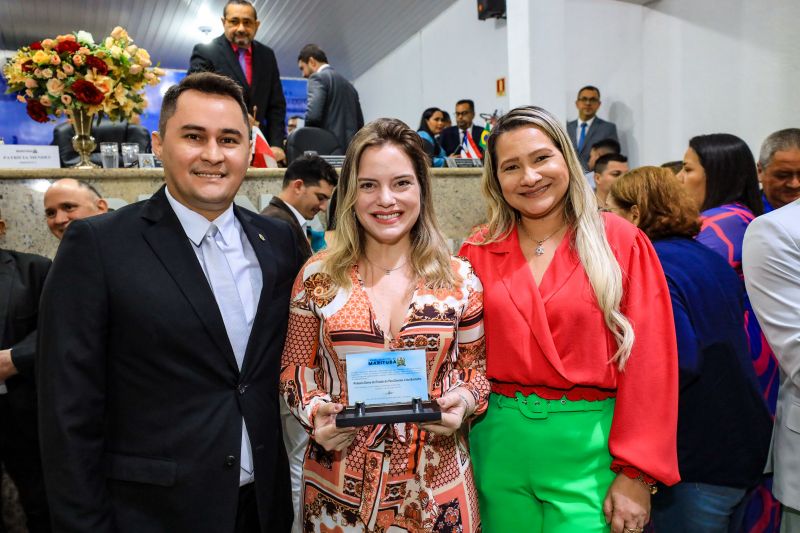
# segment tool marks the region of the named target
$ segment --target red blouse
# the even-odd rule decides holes
[[[517,391],[550,399],[593,400],[616,397],[614,416],[609,438],[609,451],[613,458],[612,470],[630,475],[634,469],[669,486],[679,481],[676,446],[678,391],[677,349],[670,297],[664,274],[652,245],[642,232],[616,215],[604,215],[607,237],[623,273],[623,297],[620,309],[634,327],[635,341],[623,373],[611,359],[618,345],[606,325],[592,288],[572,244],[574,233],[570,230],[559,245],[538,288],[520,247],[516,227],[505,240],[487,245],[472,244],[481,238],[473,237],[462,246],[461,254],[470,260],[484,287],[484,312],[487,352],[487,377],[492,381],[492,392],[513,397]]]

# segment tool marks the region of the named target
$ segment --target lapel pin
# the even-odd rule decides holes
[[[260,239],[260,240],[264,241],[266,240],[263,234],[259,233],[258,236]]]

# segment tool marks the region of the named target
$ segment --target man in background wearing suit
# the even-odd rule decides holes
[[[260,24],[254,7],[248,0],[229,0],[224,7],[222,21],[225,33],[207,44],[196,44],[193,50],[188,72],[210,71],[229,76],[242,87],[253,125],[257,124],[264,133],[278,162],[285,161],[284,140],[286,136],[284,128],[286,109],[286,105],[275,55],[272,49],[254,40]]]
[[[800,204],[800,199],[757,218],[748,226],[743,243],[743,268],[748,294],[763,332],[780,365],[781,377],[772,442],[766,470],[774,473],[773,494],[783,505],[781,532],[800,532],[800,304]]]
[[[338,175],[331,165],[319,156],[302,156],[291,163],[285,171],[282,192],[271,199],[269,205],[262,211],[262,215],[279,219],[289,223],[295,233],[298,246],[298,253],[305,262],[313,253],[306,235],[306,226],[308,221],[321,211],[325,211],[338,179]],[[296,533],[302,533],[302,480],[303,460],[308,441],[308,434],[288,408],[284,400],[280,401],[284,444],[289,458],[295,521],[292,531]]]
[[[457,102],[455,109],[456,125],[442,130],[439,139],[440,144],[448,156],[453,155],[460,155],[462,151],[462,145],[465,135],[470,136],[482,156],[484,151],[479,145],[480,139],[484,128],[478,126],[473,124],[475,113],[474,101],[467,99],[462,99]]]
[[[84,181],[71,178],[63,178],[53,183],[44,194],[44,208],[47,225],[51,232],[57,239],[61,240],[67,228],[72,221],[108,212],[108,203],[92,185]]]
[[[34,373],[34,362],[36,351],[36,331],[40,295],[51,263],[49,259],[41,256],[0,249],[0,462],[17,487],[21,504],[25,513],[29,533],[51,532],[50,521],[39,450],[39,434],[37,426],[37,406]],[[0,236],[5,235],[6,226],[4,220],[0,217]],[[2,503],[0,500],[0,531],[5,531],[2,521]]]
[[[584,171],[590,170],[588,165],[591,147],[597,142],[603,139],[611,139],[618,141],[617,131],[615,124],[604,120],[596,116],[601,104],[599,89],[593,86],[585,86],[579,90],[575,104],[579,115],[578,119],[567,123],[567,132],[577,152]]]
[[[230,79],[210,72],[189,75],[164,94],[157,133],[153,134],[153,151],[163,162],[166,185],[149,199],[106,214],[72,222],[61,243],[43,291],[39,325],[40,357],[37,367],[44,471],[55,531],[106,533],[190,532],[226,533],[287,532],[292,521],[288,463],[282,440],[277,389],[280,359],[286,333],[291,285],[301,263],[294,234],[287,224],[260,216],[231,204],[245,176],[250,154],[250,127],[240,87]]]
[[[350,82],[330,66],[325,52],[314,44],[308,44],[301,49],[298,58],[298,66],[304,78],[308,78],[307,101],[307,109],[304,126],[319,127],[329,131],[336,137],[342,150],[346,151],[351,139],[364,123],[358,92]]]

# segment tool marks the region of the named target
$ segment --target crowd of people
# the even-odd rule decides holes
[[[244,39],[259,27],[253,7],[243,0],[228,2],[224,17],[233,37],[194,51],[196,70],[166,92],[152,146],[164,167],[165,184],[149,199],[111,211],[99,192],[87,182],[64,178],[44,194],[46,222],[60,244],[55,260],[0,250],[0,295],[9,294],[0,353],[0,414],[17,424],[0,438],[3,463],[18,487],[30,532],[545,532],[740,532],[755,494],[766,507],[770,489],[782,506],[782,532],[800,532],[800,225],[800,129],[782,129],[767,137],[756,160],[743,140],[729,133],[691,137],[681,163],[629,168],[613,124],[597,117],[601,91],[586,85],[576,95],[577,120],[564,124],[540,106],[520,106],[499,117],[488,135],[473,123],[476,108],[470,99],[455,104],[455,127],[441,108],[426,108],[416,131],[397,119],[337,120],[347,150],[341,173],[312,154],[294,160],[285,171],[282,190],[259,215],[233,204],[250,162],[251,127],[260,123],[278,144],[285,132],[273,130],[271,104],[259,107],[270,80],[257,81],[254,63],[264,52]],[[441,419],[344,426],[336,422],[351,405],[347,355],[423,351],[428,393]],[[436,218],[430,167],[472,151],[483,160],[482,191],[488,214],[453,256]],[[299,68],[315,80],[316,100],[337,77],[318,46],[301,51]],[[243,59],[236,75],[212,73],[213,45]],[[307,221],[327,209],[330,232],[315,242]]]

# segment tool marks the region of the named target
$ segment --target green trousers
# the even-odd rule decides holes
[[[609,399],[595,402],[562,400],[548,401],[533,395],[525,397],[518,393],[517,399],[491,394],[488,411],[474,424],[470,433],[470,447],[479,499],[483,533],[525,532],[530,533],[589,533],[610,531],[602,513],[602,502],[615,475],[610,469],[611,459],[608,450],[608,437],[614,412],[614,399]]]

